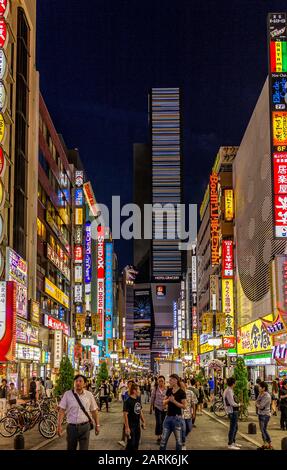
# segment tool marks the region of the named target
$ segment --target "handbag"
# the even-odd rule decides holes
[[[87,417],[90,425],[90,429],[91,431],[94,427],[93,423],[90,417],[90,416],[85,409],[77,394],[76,395],[73,389],[72,392],[80,407],[83,412]]]

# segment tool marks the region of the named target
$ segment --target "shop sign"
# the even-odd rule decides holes
[[[76,188],[75,191],[75,205],[76,207],[80,207],[83,206],[83,190],[80,188]]]
[[[223,348],[226,349],[231,349],[235,347],[236,343],[235,337],[233,336],[229,337],[223,337]]]
[[[6,45],[8,41],[8,32],[7,25],[4,19],[0,19],[0,48],[5,49]]]
[[[30,300],[30,319],[32,323],[39,324],[40,322],[40,304],[37,302],[33,300]]]
[[[67,336],[69,336],[69,326],[59,320],[52,317],[48,315],[45,315],[45,326],[53,330],[61,330]]]
[[[192,256],[192,293],[197,293],[197,260],[196,256]]]
[[[63,339],[62,334],[63,334],[61,330],[55,330],[54,335],[54,368],[58,369],[60,366],[62,358],[63,350]]]
[[[83,226],[83,209],[81,208],[76,208],[75,211],[75,225],[81,226],[82,224]]]
[[[64,306],[64,307],[69,308],[69,297],[63,292],[59,289],[47,278],[45,278],[45,292],[51,297],[58,302]]]
[[[6,280],[11,281],[15,280],[25,286],[27,286],[27,265],[26,261],[22,258],[11,248],[7,247],[6,250]]]
[[[16,283],[11,281],[6,282],[1,280],[0,285],[0,361],[5,363],[11,361],[15,359],[16,331]]]
[[[234,217],[234,208],[233,191],[232,189],[228,189],[224,191],[225,211],[225,220],[228,221],[232,221]]]
[[[213,313],[204,313],[202,316],[201,322],[202,324],[202,333],[206,335],[212,334],[213,330]]]
[[[82,187],[83,185],[83,171],[76,171],[75,174],[75,183],[76,187]]]
[[[68,341],[68,358],[70,359],[73,369],[75,366],[75,358],[74,354],[75,346],[75,338],[69,338]]]
[[[216,333],[219,334],[224,334],[225,330],[226,322],[225,314],[220,312],[217,312],[216,315]]]
[[[39,330],[38,328],[33,326],[27,322],[18,318],[17,317],[16,326],[16,341],[18,342],[22,342],[30,344],[38,344],[39,342]]]
[[[273,338],[269,336],[263,324],[262,319],[259,319],[255,321],[243,326],[238,329],[237,340],[237,350],[238,354],[247,354],[253,352],[264,352],[268,351],[272,349],[273,342]],[[273,321],[273,315],[271,314],[263,318],[266,321]]]
[[[9,12],[9,0],[0,0],[0,17],[7,17]]]
[[[4,152],[2,147],[0,145],[0,177],[3,178],[5,172],[6,166],[6,160]]]
[[[209,278],[209,282],[210,300],[210,304],[211,310],[219,310],[219,279],[217,275],[210,275]]]
[[[210,345],[207,343],[203,345],[200,345],[200,354],[205,354],[210,352],[214,350],[214,346]]]
[[[74,288],[74,302],[77,303],[81,303],[83,299],[83,288],[82,284],[76,284]]]
[[[112,331],[113,315],[113,243],[106,243],[105,248],[105,297],[105,317],[106,339],[106,349],[108,352],[107,343],[108,339],[111,339],[113,335]]]
[[[83,333],[85,331],[85,327],[86,315],[81,314],[77,314],[76,317],[76,330],[78,335]]]
[[[278,344],[272,348],[272,358],[276,360],[287,360],[287,344]]]
[[[19,360],[26,360],[40,362],[41,356],[41,349],[36,347],[31,346],[18,343],[17,342],[16,349],[16,358]]]
[[[213,173],[210,177],[210,185],[209,183],[210,191],[210,233],[211,241],[210,239],[211,253],[211,261],[212,267],[219,265],[219,257],[220,237],[219,214],[219,207],[218,184],[219,181],[217,173]]]
[[[224,335],[226,337],[233,337],[235,332],[234,327],[234,302],[233,283],[233,279],[222,279],[222,310],[225,315],[226,325]]]
[[[75,227],[74,236],[74,240],[75,244],[81,245],[83,240],[83,235],[82,228],[81,226],[77,226]]]
[[[23,318],[27,319],[28,315],[28,295],[27,288],[21,284],[16,282],[16,309],[17,315],[22,317]]]
[[[287,327],[284,321],[282,316],[278,312],[276,319],[273,321],[263,321],[262,319],[262,323],[269,335],[273,336],[287,333]]]
[[[194,306],[192,308],[192,328],[193,332],[196,332],[198,324],[197,308],[198,307]]]
[[[95,218],[98,214],[97,203],[94,194],[92,186],[90,182],[86,182],[83,187],[86,201],[89,207],[91,214],[95,216]]]
[[[47,257],[61,272],[66,278],[67,279],[70,281],[70,270],[68,266],[65,263],[58,255],[48,243],[47,244]]]
[[[222,277],[225,278],[232,278],[234,273],[233,269],[233,241],[231,240],[223,240],[222,243]]]
[[[74,262],[77,263],[82,263],[83,261],[83,246],[81,245],[76,245],[74,248]]]
[[[286,110],[287,108],[287,73],[282,72],[277,74],[273,73],[272,76],[271,101],[272,99],[272,108],[276,110]]]
[[[98,335],[98,340],[104,340],[104,311],[105,289],[104,283],[105,273],[105,260],[104,255],[105,251],[104,240],[104,227],[98,226],[97,249],[97,309],[100,325],[100,331]]]
[[[92,266],[91,245],[91,224],[90,222],[86,222],[85,231],[85,283],[87,284],[91,283],[92,277]]]
[[[75,265],[75,283],[80,283],[82,282],[83,274],[83,270],[82,265]]]

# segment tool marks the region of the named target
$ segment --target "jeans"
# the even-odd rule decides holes
[[[130,426],[131,434],[127,441],[127,443],[126,450],[130,452],[137,450],[138,450],[139,446],[140,439],[141,433],[140,425],[135,425],[137,426]]]
[[[267,444],[271,443],[271,439],[270,436],[267,431],[267,427],[270,419],[270,416],[264,415],[258,415],[259,420],[259,424],[260,430],[262,434],[263,441],[269,443]]]
[[[166,411],[162,411],[155,407],[155,417],[156,421],[155,434],[157,436],[161,436],[163,431],[163,423],[166,415]]]
[[[107,404],[106,405],[106,410],[108,413],[108,397],[100,397],[100,411],[102,408],[103,403]]]
[[[166,417],[163,424],[163,432],[161,441],[160,446],[160,450],[166,450],[166,447],[171,433],[174,433],[176,441],[176,451],[181,451],[182,449],[182,420],[181,416],[166,416]]]
[[[228,416],[230,421],[230,425],[228,437],[228,445],[233,445],[231,444],[235,443],[237,431],[238,431],[238,411],[234,411],[233,413],[229,413]]]
[[[77,445],[79,442],[79,446],[80,450],[88,450],[89,445],[90,429],[90,425],[91,424],[88,423],[81,425],[74,425],[68,424],[67,427],[67,450],[72,451],[77,450]]]
[[[186,441],[186,438],[191,431],[192,429],[192,419],[184,419],[183,417],[182,422],[182,444],[184,445]]]

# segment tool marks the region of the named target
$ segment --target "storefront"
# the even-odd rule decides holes
[[[16,348],[16,359],[18,362],[18,389],[21,396],[28,396],[29,392],[29,387],[32,377],[40,377],[40,372],[41,350],[39,347],[33,346],[27,344],[17,343]]]

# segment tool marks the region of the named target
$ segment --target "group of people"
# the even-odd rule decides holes
[[[12,381],[8,386],[8,383],[6,379],[2,379],[0,387],[0,418],[4,417],[6,413],[7,409],[7,405],[12,406],[13,406],[17,403],[18,393],[14,383]]]
[[[46,377],[46,382],[41,378],[39,378],[33,377],[30,383],[29,392],[29,396],[30,400],[35,401],[41,400],[45,397],[50,398],[52,397],[54,385],[52,381],[49,377]]]
[[[274,409],[274,402],[276,402],[276,408],[280,408],[281,412],[280,425],[282,430],[287,430],[287,380],[285,375],[280,383],[279,378],[273,381],[271,393],[269,392],[269,388],[267,383],[258,378],[254,387],[254,393],[256,413],[258,417],[259,426],[262,436],[263,441],[262,450],[271,450],[273,449],[271,437],[268,431],[268,426],[271,415],[277,413]],[[236,442],[236,438],[238,429],[238,421],[240,405],[235,398],[234,393],[234,389],[236,382],[235,378],[231,377],[227,379],[227,387],[223,394],[223,400],[225,409],[230,421],[230,424],[228,436],[228,448],[232,450],[239,450],[241,446]]]

